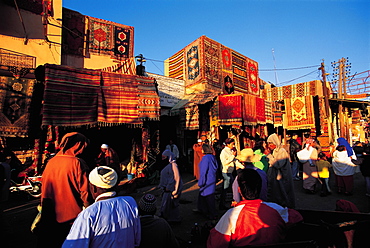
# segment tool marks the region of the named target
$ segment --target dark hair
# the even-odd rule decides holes
[[[319,158],[323,158],[327,156],[322,152],[321,151],[318,155]]]
[[[266,140],[260,139],[256,141],[254,147],[253,146],[253,151],[255,151],[259,149],[262,153],[265,151],[265,147],[264,149],[263,144],[265,141]]]
[[[336,147],[336,150],[341,151],[345,151],[346,147],[344,145],[340,145]]]
[[[246,200],[251,200],[258,199],[260,195],[262,184],[262,180],[260,176],[256,170],[252,169],[243,169],[238,173],[238,177],[237,181],[242,195]]]
[[[202,145],[202,150],[204,154],[212,154],[213,152],[213,151],[210,145],[205,143]]]
[[[232,138],[228,138],[226,139],[225,139],[224,143],[227,145],[232,143],[236,141]]]

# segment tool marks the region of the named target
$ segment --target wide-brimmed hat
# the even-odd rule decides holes
[[[246,148],[245,150],[244,148],[236,158],[241,162],[256,162],[260,161],[261,157],[262,156],[258,154],[254,154],[254,151],[250,148]]]

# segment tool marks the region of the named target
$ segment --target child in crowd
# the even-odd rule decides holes
[[[320,196],[326,196],[330,194],[331,194],[331,190],[329,186],[329,179],[330,175],[329,168],[333,167],[332,166],[327,160],[327,159],[326,155],[322,152],[321,151],[318,155],[317,167],[318,171],[318,175],[321,181],[321,189]]]

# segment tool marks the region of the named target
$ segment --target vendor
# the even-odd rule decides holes
[[[95,159],[96,165],[97,166],[107,166],[113,168],[117,173],[120,179],[122,173],[120,165],[120,161],[118,156],[114,149],[113,149],[106,144],[102,144],[101,147],[101,151],[97,158]]]

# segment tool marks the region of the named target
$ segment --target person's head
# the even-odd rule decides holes
[[[60,145],[61,151],[64,154],[69,153],[67,154],[74,155],[80,155],[89,144],[89,139],[86,138],[83,134],[76,132],[72,132],[70,133],[65,134],[61,141]]]
[[[198,145],[202,145],[203,141],[202,139],[198,139],[197,141]]]
[[[358,141],[356,141],[354,145],[357,146],[363,146],[362,142]]]
[[[279,147],[281,143],[277,134],[275,133],[271,134],[267,139],[267,144],[270,149],[273,150],[278,147]]]
[[[247,200],[251,200],[258,199],[260,195],[262,184],[262,180],[260,176],[256,170],[252,169],[243,169],[238,173],[238,177],[237,180],[239,188],[239,192],[242,196],[243,198]]]
[[[307,144],[305,145],[311,146],[315,146],[316,143],[314,139],[312,138],[307,138],[309,139],[306,139],[305,143]]]
[[[170,146],[171,145],[173,144],[173,140],[171,138],[169,141]]]
[[[263,153],[265,150],[265,146],[266,144],[265,140],[261,139],[260,139],[256,141],[253,148],[254,151],[259,150]]]
[[[224,141],[225,145],[226,146],[230,148],[233,148],[235,145],[235,140],[232,138],[228,138]]]
[[[148,194],[143,195],[139,201],[138,204],[139,215],[153,215],[156,213],[157,209],[156,204],[157,200],[155,196],[151,194],[148,193]]]
[[[326,155],[322,152],[321,151],[318,155],[318,158],[321,160],[327,160],[327,159]]]
[[[203,154],[212,154],[213,152],[213,151],[210,145],[205,143],[202,145],[202,150]]]
[[[175,158],[175,156],[171,151],[166,149],[162,154],[162,160],[168,159],[169,162],[173,162]]]
[[[293,133],[291,136],[292,139],[297,139],[298,138],[298,134],[297,133]]]
[[[247,149],[243,149],[240,153],[236,158],[241,162],[246,163],[250,163],[257,162],[261,160],[261,155],[255,154],[254,153],[253,149],[249,148],[245,148]]]
[[[339,152],[343,151],[346,151],[346,147],[344,145],[340,145],[338,146],[337,146],[336,150],[341,151]]]
[[[116,185],[118,180],[118,176],[115,170],[109,167],[105,166],[100,166],[95,168],[90,172],[89,177],[90,187],[90,191],[92,194],[94,199],[101,194],[105,192],[112,191],[113,191]]]
[[[102,144],[101,147],[101,151],[106,152],[104,151],[108,150],[109,146],[106,144]]]

